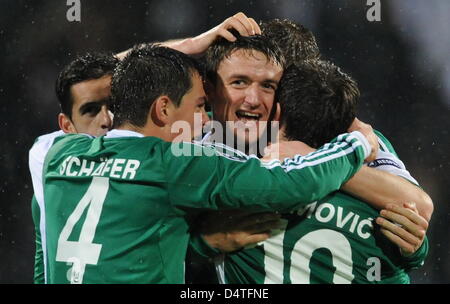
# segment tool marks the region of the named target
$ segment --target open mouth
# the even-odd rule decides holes
[[[240,120],[247,121],[258,121],[261,117],[261,115],[259,114],[238,110],[240,111],[236,111],[236,115]]]

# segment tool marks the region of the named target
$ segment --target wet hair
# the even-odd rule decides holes
[[[305,60],[320,59],[320,52],[315,38],[312,32],[304,26],[287,19],[282,20],[276,19],[267,21],[263,21],[260,25],[263,35],[269,38],[270,40],[275,42],[279,46],[283,53],[286,61],[286,66]]]
[[[281,80],[277,93],[277,97],[281,106],[281,116],[280,123],[285,129],[285,137],[290,140],[298,140],[304,142],[312,147],[317,148],[330,141],[338,135],[346,132],[356,115],[356,109],[360,94],[356,82],[335,65],[327,61],[315,60],[309,60],[287,68]]]
[[[93,52],[78,57],[65,66],[59,74],[57,78],[55,88],[57,97],[61,108],[61,112],[65,114],[70,118],[72,118],[73,97],[70,90],[73,85],[88,80],[97,79],[107,75],[112,75],[115,68],[119,61],[113,54]]]
[[[172,49],[154,44],[148,44],[144,46],[140,45],[135,46],[119,64],[116,69],[113,75],[111,88],[112,102],[112,110],[114,114],[114,128],[128,122],[134,126],[143,127],[146,123],[149,111],[153,103],[159,96],[166,95],[171,99],[175,106],[179,106],[182,98],[193,86],[192,77],[195,73],[200,73],[199,67],[195,60],[180,52]]]
[[[237,38],[233,43],[223,38],[220,38],[213,43],[208,49],[203,59],[204,68],[206,71],[206,75],[211,82],[215,83],[217,79],[217,71],[221,62],[225,59],[232,55],[233,51],[241,50],[248,51],[250,55],[252,51],[258,51],[265,55],[269,61],[279,65],[284,68],[285,64],[285,60],[282,52],[278,46],[272,41],[266,37],[261,35],[247,36],[249,37],[240,36],[236,31],[232,31],[233,35]]]

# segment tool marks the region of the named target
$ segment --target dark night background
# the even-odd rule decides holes
[[[334,61],[359,82],[362,95],[358,116],[382,132],[392,143],[409,170],[434,200],[435,209],[429,230],[430,252],[424,267],[412,272],[412,283],[450,283],[450,246],[449,242],[450,222],[449,188],[450,182],[450,138],[449,134],[450,102],[450,1],[444,0],[425,1],[411,0],[381,1],[381,22],[367,22],[366,13],[369,8],[363,0],[326,0],[214,1],[196,0],[136,1],[93,1],[81,0],[81,22],[68,22],[66,0],[42,1],[2,0],[0,14],[0,127],[1,144],[0,153],[0,283],[32,283],[34,252],[34,230],[31,217],[30,202],[33,193],[28,168],[28,151],[37,136],[56,130],[59,107],[54,92],[54,83],[59,70],[77,55],[90,50],[122,51],[139,42],[159,41],[196,35],[207,30],[240,11],[258,20],[277,18],[290,18],[310,28],[315,34],[324,57]]]

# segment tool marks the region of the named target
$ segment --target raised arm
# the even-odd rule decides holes
[[[247,17],[244,13],[240,12],[228,18],[220,24],[206,32],[194,37],[182,39],[175,39],[159,43],[159,44],[179,51],[189,55],[196,56],[203,54],[206,50],[217,38],[222,37],[232,42],[236,40],[236,39],[231,30],[235,30],[242,36],[249,36],[257,34],[261,34],[260,28],[256,21],[252,18]],[[116,57],[120,60],[122,60],[130,50],[127,50],[117,54]]]

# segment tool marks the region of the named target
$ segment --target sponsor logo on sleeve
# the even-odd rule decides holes
[[[389,166],[393,166],[399,169],[402,169],[400,165],[391,159],[385,158],[379,158],[381,159],[377,159],[372,162],[371,162],[367,165],[370,167]]]

